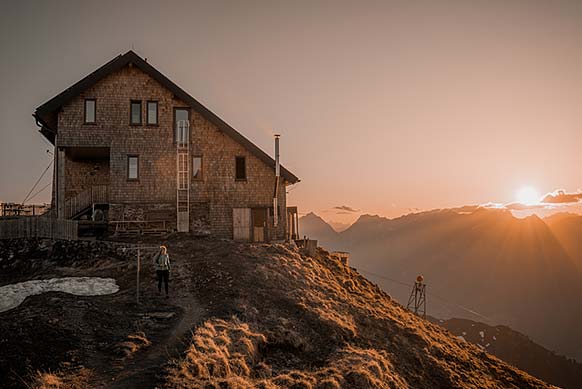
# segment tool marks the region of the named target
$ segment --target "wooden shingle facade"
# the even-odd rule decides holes
[[[288,238],[293,228],[286,209],[286,186],[299,182],[299,178],[281,166],[278,181],[275,173],[276,161],[168,79],[135,53],[131,51],[117,57],[99,69],[38,108],[34,115],[41,132],[55,147],[55,164],[53,194],[53,205],[59,218],[99,218],[118,228],[130,228],[133,223],[159,224],[164,229],[177,230],[178,173],[183,167],[178,162],[187,163],[188,215],[187,231],[243,240],[270,240]],[[179,125],[188,129],[189,137],[185,157],[180,159],[177,153],[177,143],[181,142],[177,134]]]

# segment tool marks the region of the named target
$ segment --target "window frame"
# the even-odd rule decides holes
[[[195,181],[202,181],[204,176],[204,167],[203,156],[200,154],[196,154],[192,156],[192,180]],[[194,168],[193,163],[195,158],[199,158],[200,160],[200,173],[199,177],[195,177],[193,173],[194,173]]]
[[[147,100],[146,103],[146,125],[151,126],[158,126],[159,124],[159,101],[155,100]],[[149,118],[150,120],[149,113],[149,104],[154,103],[156,108],[155,123],[150,123]]]
[[[92,125],[96,124],[96,98],[85,98],[84,101],[84,124],[87,125]],[[87,119],[87,103],[88,101],[92,101],[94,106],[94,110],[93,115],[94,120],[92,122],[88,122]]]
[[[141,100],[132,100],[134,99],[130,100],[129,120],[129,124],[132,126],[139,126],[143,125],[143,114],[142,109],[143,111],[143,105]],[[139,123],[134,123],[133,120],[132,113],[132,109],[134,104],[139,104],[139,119],[140,119]]]
[[[186,106],[174,106],[173,109],[172,125],[173,127],[173,143],[176,144],[177,142],[177,137],[176,139],[177,132],[176,111],[179,110],[186,110],[188,113],[188,121],[190,125],[189,128],[189,137],[191,140],[191,134],[192,130],[191,129],[192,125],[191,124],[191,108]]]
[[[139,161],[140,159],[138,154],[128,154],[127,157],[127,181],[139,181],[140,171]],[[130,175],[130,161],[133,157],[137,160],[136,173],[136,178],[131,178]]]
[[[247,181],[248,177],[247,171],[246,156],[240,155],[236,156],[235,157],[235,167],[234,165],[235,173],[235,181]],[[244,178],[239,178],[237,172],[238,174],[237,164],[239,160],[242,160],[244,164]]]

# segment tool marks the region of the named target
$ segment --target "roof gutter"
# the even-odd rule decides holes
[[[57,133],[56,131],[49,127],[43,119],[36,113],[36,112],[31,115],[33,116],[35,120],[35,124],[40,128],[39,132],[48,140],[49,140],[54,146]]]

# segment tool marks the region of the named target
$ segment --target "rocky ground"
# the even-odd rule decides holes
[[[167,300],[156,293],[150,256],[144,255],[140,304],[136,304],[136,251],[129,249],[136,245],[128,242],[54,242],[46,240],[20,240],[0,242],[0,286],[26,280],[76,276],[115,278],[121,290],[114,295],[98,296],[77,296],[64,293],[52,292],[29,297],[19,307],[0,314],[0,366],[1,388],[29,387],[36,377],[43,383],[50,382],[81,387],[124,387],[128,377],[132,378],[137,388],[142,382],[151,387],[161,367],[171,355],[178,355],[183,346],[181,340],[183,333],[196,323],[197,312],[189,302],[185,303],[180,300],[182,292]],[[175,279],[176,286],[180,284],[180,278]]]
[[[272,388],[458,388],[473,387],[509,388],[548,387],[548,385],[497,359],[477,347],[457,338],[444,329],[412,315],[390,299],[388,295],[355,271],[321,251],[310,258],[291,245],[252,245],[209,239],[171,238],[165,241],[172,259],[171,298],[165,299],[156,293],[150,261],[144,260],[141,304],[136,304],[136,254],[122,249],[136,243],[114,242],[64,244],[40,241],[2,242],[0,246],[0,286],[24,280],[66,276],[114,277],[121,289],[118,293],[106,296],[82,297],[53,292],[29,297],[17,308],[0,314],[0,374],[6,387],[63,387]],[[161,243],[153,240],[143,244],[151,246]]]

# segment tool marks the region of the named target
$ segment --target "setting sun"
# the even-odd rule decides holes
[[[526,205],[532,205],[540,203],[540,195],[536,189],[530,186],[526,186],[521,188],[517,191],[516,198],[519,203]]]

